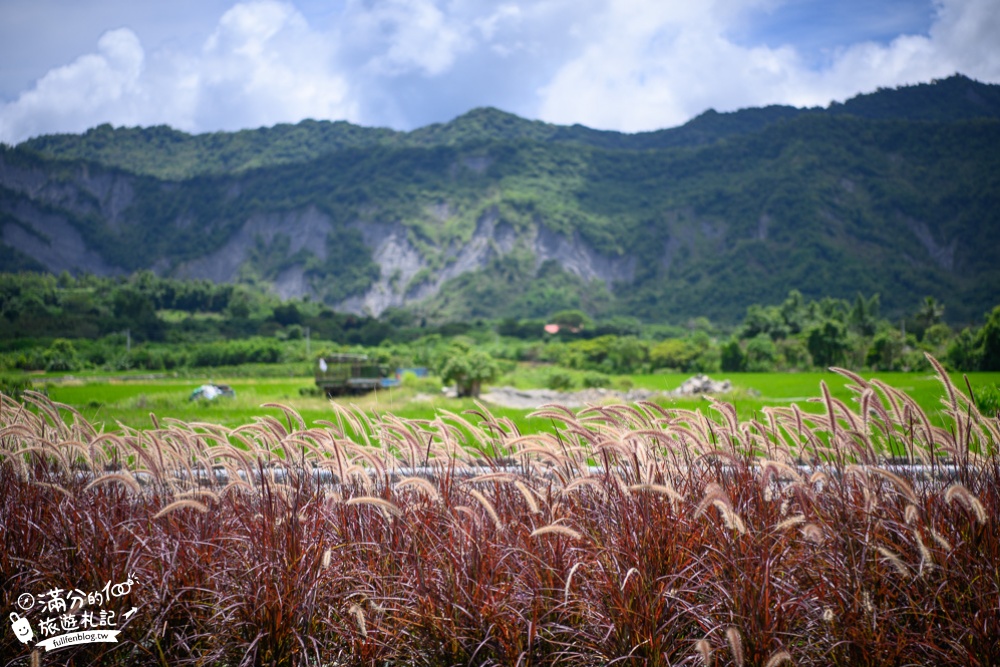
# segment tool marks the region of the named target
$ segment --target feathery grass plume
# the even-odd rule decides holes
[[[324,551],[321,563],[321,569],[328,569],[330,566],[332,558],[332,549],[328,548]]]
[[[762,477],[762,484],[766,484],[772,476],[777,479],[786,479],[792,482],[800,482],[803,478],[799,470],[793,467],[787,463],[771,459],[761,461],[760,464],[764,470]]]
[[[828,387],[824,381],[820,381],[820,385],[823,396],[828,412],[828,424],[830,431],[830,441],[835,443],[838,433],[838,427],[836,415],[832,398]]]
[[[567,576],[566,581],[564,587],[564,601],[568,601],[571,584],[573,576],[579,567],[581,567],[583,563],[581,562],[576,562],[571,568]]]
[[[514,484],[515,488],[519,491],[525,500],[531,514],[540,514],[541,510],[538,505],[531,490],[522,481],[515,481]]]
[[[246,481],[234,475],[235,476],[231,476],[230,480],[223,488],[220,493],[220,495],[225,495],[241,488],[252,491],[254,487]]]
[[[925,544],[919,531],[915,527],[913,530],[914,537],[921,555],[921,560],[919,568],[919,574],[922,575],[925,570],[933,570],[936,566],[932,554]]]
[[[792,663],[791,655],[786,650],[780,650],[772,655],[768,660],[764,667],[778,667],[785,663]]]
[[[566,494],[579,488],[585,486],[593,488],[601,495],[602,499],[607,500],[608,497],[607,490],[602,480],[594,477],[580,477],[570,482],[561,490],[560,494]]]
[[[780,532],[788,528],[804,523],[807,520],[803,514],[796,514],[776,524],[775,525],[772,530],[775,532]]]
[[[372,505],[377,507],[390,515],[400,518],[403,514],[399,507],[384,499],[371,496],[360,496],[349,499],[343,504],[351,506],[360,505]]]
[[[825,541],[825,535],[821,527],[814,523],[806,523],[799,531],[806,540],[815,544],[820,545]]]
[[[532,537],[537,537],[549,534],[559,534],[574,539],[581,539],[583,538],[582,534],[575,530],[560,524],[550,524],[533,531],[530,535]]]
[[[871,472],[883,477],[891,482],[901,494],[908,500],[911,505],[916,505],[920,503],[912,487],[908,482],[898,475],[888,470],[878,467],[871,467]]]
[[[667,496],[671,501],[671,506],[677,503],[681,503],[685,500],[677,491],[670,486],[666,485],[648,483],[646,484],[635,484],[628,487],[628,491],[632,493],[639,492],[648,492]]]
[[[931,534],[936,543],[945,551],[951,551],[952,546],[948,540],[936,530],[931,529]]]
[[[354,617],[360,632],[364,638],[368,638],[368,633],[364,613],[359,604],[352,604],[349,609],[349,613]]]
[[[187,508],[192,509],[201,513],[206,513],[208,510],[207,506],[197,501],[189,499],[181,499],[170,503],[154,515],[154,519],[160,518],[174,511]]]
[[[735,626],[731,626],[726,629],[726,634],[736,667],[743,667],[744,663],[744,654],[741,634]]]
[[[695,520],[705,513],[710,506],[715,506],[719,511],[726,527],[745,535],[747,530],[743,521],[734,510],[731,502],[719,485],[713,482],[706,485],[704,497],[694,515]]]
[[[290,422],[294,420],[298,425],[300,430],[306,430],[306,426],[305,422],[299,414],[299,413],[292,408],[279,403],[265,403],[260,406],[263,408],[276,408],[282,411],[286,416]]]
[[[858,374],[846,369],[838,367],[830,367],[829,370],[834,373],[838,374],[854,382],[857,387],[853,387],[847,384],[847,388],[852,391],[859,392],[869,387],[871,384]]]
[[[135,493],[141,493],[141,487],[133,475],[122,473],[107,473],[93,480],[83,489],[86,491],[100,485],[116,482],[122,483]]]
[[[426,493],[430,498],[436,502],[441,502],[441,495],[437,488],[428,480],[424,478],[411,476],[403,479],[394,486],[397,493],[400,489],[413,486],[420,489]]]
[[[219,494],[209,489],[201,488],[196,488],[176,494],[176,499],[183,499],[197,497],[207,498],[216,501],[220,499]]]
[[[980,524],[985,524],[988,517],[984,507],[978,498],[963,485],[959,483],[954,483],[946,489],[945,500],[950,504],[956,500],[968,510],[973,513]]]
[[[711,646],[707,639],[704,638],[697,641],[695,645],[696,650],[699,652],[704,667],[711,667],[712,658],[712,651]]]
[[[912,525],[916,523],[919,518],[919,510],[916,505],[912,504],[908,504],[905,509],[904,514],[904,520],[907,525]]]
[[[745,524],[741,517],[737,514],[730,504],[721,499],[717,499],[712,503],[719,511],[722,517],[724,525],[730,530],[734,530],[741,534],[747,534],[747,529]]]
[[[823,609],[822,617],[823,621],[827,623],[833,623],[835,619],[835,615],[832,609],[827,607]]]
[[[909,575],[910,571],[897,554],[886,548],[879,546],[876,548],[883,557],[900,575],[905,576]]]
[[[637,568],[631,567],[627,572],[625,577],[620,586],[620,591],[624,592],[626,586],[631,576],[634,574],[641,577]]]
[[[72,493],[60,485],[59,484],[51,483],[40,481],[34,481],[36,485],[54,490],[62,494],[67,498],[71,500],[75,497]]]
[[[472,484],[483,483],[492,481],[496,481],[508,483],[513,481],[517,478],[513,473],[501,472],[492,472],[475,476],[469,479],[468,483]]]
[[[924,352],[925,356],[930,363],[934,368],[948,395],[950,405],[953,410],[957,410],[957,399],[955,389],[945,369],[936,358],[927,352]]]
[[[475,489],[467,488],[467,492],[474,498],[476,499],[490,517],[498,531],[503,531],[503,525],[493,505],[482,493]]]

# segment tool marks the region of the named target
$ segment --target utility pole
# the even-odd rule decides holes
[[[131,344],[130,328],[125,330],[126,340],[126,351],[127,355],[130,354]]]
[[[310,345],[310,328],[307,326],[304,331],[305,333],[306,349],[306,353],[308,359],[311,356]]]

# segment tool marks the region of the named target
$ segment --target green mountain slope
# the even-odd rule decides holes
[[[449,123],[404,133],[314,121],[246,132],[190,136],[167,128],[125,129],[98,128],[83,135],[42,137],[0,152],[0,267],[116,273],[150,268],[167,275],[264,282],[285,296],[309,294],[347,311],[379,313],[401,305],[433,318],[543,316],[566,307],[673,322],[700,315],[735,322],[749,303],[778,302],[793,288],[812,298],[881,293],[884,314],[903,313],[928,294],[947,304],[950,319],[974,322],[1000,298],[1000,88],[954,77],[940,82],[867,95],[821,111],[774,107],[724,114],[706,113],[678,129],[631,135],[529,121],[491,109],[477,109]]]

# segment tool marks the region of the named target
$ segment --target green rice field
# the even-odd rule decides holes
[[[212,422],[229,427],[250,423],[263,414],[279,416],[281,410],[261,407],[265,403],[280,403],[294,408],[310,423],[331,418],[332,410],[327,398],[300,393],[313,387],[312,377],[228,377],[224,376],[151,378],[147,375],[83,376],[38,375],[35,379],[35,389],[46,392],[52,400],[72,406],[90,421],[114,430],[118,423],[140,429],[152,426],[150,414],[190,421]],[[765,406],[798,404],[804,411],[822,411],[815,398],[821,396],[820,383],[825,381],[833,396],[847,401],[853,398],[845,379],[835,373],[747,373],[717,374],[715,379],[730,379],[734,390],[718,398],[734,405],[741,418],[748,418]],[[336,400],[376,413],[391,413],[407,419],[431,419],[441,410],[459,412],[476,408],[473,400],[442,397],[440,383],[433,378],[406,382],[401,387]],[[911,395],[938,424],[943,391],[939,379],[931,373],[861,373],[866,379],[876,378]],[[623,382],[636,388],[664,391],[676,389],[690,374],[651,374],[612,378],[618,385]],[[525,434],[549,429],[546,421],[527,417],[532,411],[489,406],[494,415],[511,418]],[[219,399],[213,402],[188,400],[193,389],[209,381],[232,386],[236,392],[236,399]],[[708,408],[710,404],[705,397],[677,398],[662,396],[654,400],[663,406],[687,409]],[[977,388],[1000,383],[1000,372],[966,374],[974,392]],[[530,370],[503,378],[499,383],[526,388],[538,385]],[[952,381],[967,392],[963,374],[952,374]]]

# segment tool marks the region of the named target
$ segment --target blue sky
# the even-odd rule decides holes
[[[765,104],[822,105],[881,87],[921,82],[959,72],[983,81],[1000,83],[1000,0],[699,0],[342,0],[334,3],[317,0],[172,0],[171,4],[114,0],[4,0],[0,7],[0,141],[15,143],[42,133],[83,131],[105,121],[117,126],[167,124],[191,132],[229,130],[316,118],[406,129],[449,120],[476,106],[492,106],[543,121],[629,131],[678,126],[708,108],[724,111]]]

